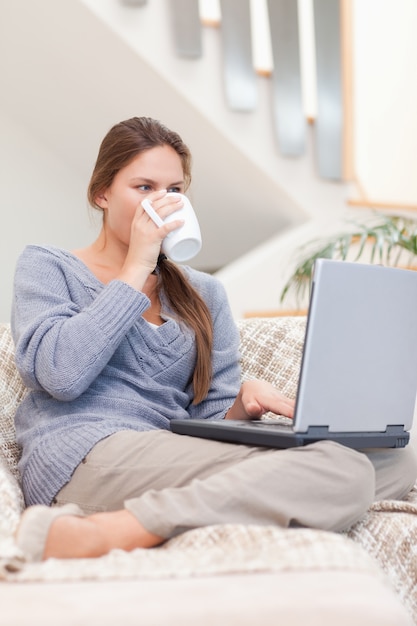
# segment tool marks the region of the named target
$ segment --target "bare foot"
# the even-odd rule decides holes
[[[147,531],[130,512],[124,510],[120,511],[99,513],[86,517],[65,516],[59,517],[52,523],[44,549],[43,560],[50,558],[91,558],[103,556],[113,549],[119,549],[130,551],[136,548],[149,548],[161,544],[165,539]]]

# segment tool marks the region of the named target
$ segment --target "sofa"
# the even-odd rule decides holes
[[[288,626],[311,625],[399,626],[417,624],[417,490],[413,489],[404,501],[380,501],[371,506],[365,517],[346,532],[334,533],[304,528],[290,529],[268,526],[245,526],[230,524],[191,530],[151,550],[139,549],[129,553],[118,550],[98,559],[63,560],[53,559],[40,563],[27,563],[14,543],[13,534],[24,507],[17,466],[19,450],[15,440],[14,414],[26,391],[14,364],[13,347],[9,325],[5,323],[0,325],[0,618],[4,626],[109,624],[171,626],[213,626],[219,624],[233,626],[284,624]],[[257,377],[269,380],[290,396],[295,396],[305,329],[305,317],[274,317],[237,320],[241,338],[242,379]]]

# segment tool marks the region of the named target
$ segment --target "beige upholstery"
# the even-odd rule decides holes
[[[25,393],[25,389],[14,363],[14,348],[9,325],[3,324],[0,327],[0,439],[0,451],[1,455],[7,462],[12,473],[17,477],[17,462],[19,455],[19,451],[15,439],[14,416],[16,410]]]
[[[0,326],[0,538],[2,615],[15,615],[14,624],[24,624],[30,607],[37,604],[36,589],[48,608],[43,611],[42,625],[78,623],[73,614],[60,614],[67,582],[76,583],[85,602],[89,596],[82,584],[91,580],[89,590],[104,608],[99,623],[106,624],[122,620],[125,625],[136,624],[134,607],[150,618],[141,623],[164,625],[187,624],[276,624],[362,624],[373,625],[417,623],[417,491],[413,491],[405,502],[384,501],[373,505],[365,519],[343,534],[305,529],[228,525],[192,530],[153,550],[137,550],[131,553],[115,551],[99,559],[65,561],[53,560],[38,564],[26,564],[13,542],[13,532],[24,504],[18,482],[17,462],[19,453],[15,440],[13,416],[26,390],[13,364],[13,346],[8,325]],[[305,327],[305,318],[251,319],[238,321],[241,338],[242,375],[244,379],[258,377],[269,380],[291,396],[295,394]],[[131,614],[106,612],[105,606],[109,601],[105,585],[113,585],[115,612],[118,596],[123,601],[131,589]],[[24,589],[28,603],[14,606]],[[7,590],[7,602],[3,602],[2,590]],[[302,602],[297,601],[298,593],[305,594]],[[160,593],[163,600],[159,605],[156,599]]]

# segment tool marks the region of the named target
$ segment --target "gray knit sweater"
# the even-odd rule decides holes
[[[20,467],[26,504],[50,504],[56,494],[69,480],[76,467],[97,442],[110,434],[123,430],[168,429],[171,418],[221,419],[236,397],[240,384],[238,332],[233,320],[223,286],[213,277],[187,267],[183,268],[192,283],[208,304],[214,323],[213,381],[206,399],[198,405],[192,405],[193,396],[190,381],[195,367],[195,345],[193,332],[182,323],[177,323],[163,295],[161,316],[167,321],[155,329],[141,315],[151,305],[148,297],[117,279],[103,285],[76,256],[54,247],[27,246],[17,262],[12,317],[12,332],[16,347],[16,364],[24,382],[31,390],[19,407],[16,417],[17,440],[22,448]]]

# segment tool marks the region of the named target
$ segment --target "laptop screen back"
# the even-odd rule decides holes
[[[294,429],[298,432],[306,432],[309,426],[328,426],[330,432],[364,431],[384,431],[387,425],[401,424],[407,430],[411,427],[416,399],[417,375],[417,271],[320,259],[316,261],[296,407]]]

